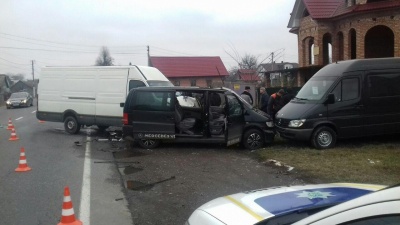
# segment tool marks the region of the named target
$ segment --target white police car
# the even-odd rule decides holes
[[[239,193],[218,198],[211,201],[203,205],[194,211],[186,223],[188,225],[222,225],[224,224],[229,225],[238,224],[242,225],[251,224],[261,225],[284,224],[316,224],[320,225],[335,224],[357,225],[366,224],[400,224],[400,186],[393,187],[384,189],[386,186],[379,185],[348,183],[335,183],[333,184],[326,184],[280,187],[276,187]],[[364,221],[370,222],[369,219],[373,223],[364,223]]]

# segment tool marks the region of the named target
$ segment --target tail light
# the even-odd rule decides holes
[[[122,118],[123,125],[128,125],[128,113],[123,113],[123,120]]]

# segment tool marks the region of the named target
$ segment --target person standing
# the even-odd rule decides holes
[[[269,99],[270,97],[266,91],[267,90],[263,87],[261,87],[260,90],[261,97],[260,106],[260,110],[265,111],[263,112],[268,113],[267,111]]]
[[[282,104],[281,98],[285,93],[286,92],[282,89],[279,90],[279,91],[271,95],[268,102],[267,112],[273,119],[274,121],[275,117],[275,114],[283,107]]]
[[[248,86],[246,86],[244,91],[241,93],[241,97],[247,102],[251,105],[253,105],[253,99],[251,94],[250,93],[250,87]]]
[[[282,97],[281,101],[282,99],[282,107],[284,106],[292,100],[295,96],[295,94],[294,94],[292,89],[290,87],[288,90],[287,88],[286,94]]]

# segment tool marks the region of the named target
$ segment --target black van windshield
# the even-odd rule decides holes
[[[324,76],[322,77],[314,77],[309,80],[301,89],[296,96],[297,99],[306,100],[320,100],[326,93],[332,85],[337,79],[337,77],[328,77]]]

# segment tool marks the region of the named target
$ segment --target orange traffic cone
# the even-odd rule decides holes
[[[13,126],[11,118],[9,118],[7,130],[11,130],[14,129],[14,126]]]
[[[13,127],[11,134],[11,138],[10,136],[9,141],[15,141],[19,140],[19,139],[16,134],[15,130]]]
[[[30,169],[32,168],[28,167],[26,158],[25,153],[25,151],[23,147],[21,147],[20,156],[19,164],[18,168],[15,169],[16,172],[26,172],[32,170]]]
[[[60,223],[56,224],[59,225],[82,225],[82,222],[78,220],[76,220],[73,207],[72,201],[70,195],[69,187],[67,185],[64,190],[64,195],[62,211],[62,215]]]

